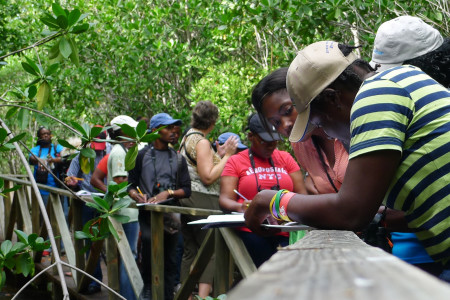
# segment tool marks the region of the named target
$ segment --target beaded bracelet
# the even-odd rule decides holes
[[[288,204],[291,199],[295,194],[296,193],[290,192],[286,194],[285,194],[281,201],[280,199],[279,212],[279,217],[283,220],[288,222],[292,222],[287,213],[287,208]]]

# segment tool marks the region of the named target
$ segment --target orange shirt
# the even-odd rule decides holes
[[[296,158],[301,167],[308,172],[312,179],[316,188],[320,194],[335,193],[335,191],[326,174],[322,163],[311,138],[307,139],[306,141],[291,143]],[[343,145],[340,141],[336,140],[334,141],[335,161],[334,168],[331,168],[324,152],[322,150],[322,155],[324,159],[327,169],[329,175],[337,189],[339,190],[344,179],[345,173],[348,163],[348,154]]]

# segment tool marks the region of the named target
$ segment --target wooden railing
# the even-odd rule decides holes
[[[446,300],[450,299],[450,285],[391,255],[378,248],[369,246],[360,240],[353,232],[325,230],[315,230],[310,232],[301,240],[295,244],[281,249],[266,262],[254,273],[242,282],[228,294],[227,300],[255,299],[262,300],[285,299],[324,299],[335,300],[350,299],[373,300],[387,299],[410,300]]]
[[[75,197],[69,191],[38,184],[39,188],[51,192],[47,208],[51,221],[53,231],[56,236],[61,236],[69,263],[92,275],[99,258],[102,248],[106,248],[108,286],[114,290],[119,292],[118,255],[122,257],[134,291],[137,296],[141,294],[143,286],[143,281],[127,240],[121,224],[114,219],[110,218],[120,238],[119,242],[112,236],[105,241],[98,241],[93,243],[87,262],[81,250],[83,246],[83,241],[73,239],[73,232],[83,229],[81,218],[82,207],[86,202],[93,201],[88,197]],[[244,279],[257,270],[243,243],[231,229],[227,228],[211,229],[210,230],[194,261],[191,273],[182,286],[175,299],[186,299],[191,295],[196,283],[210,258],[216,252],[216,263],[213,295],[217,295],[225,293],[230,289],[233,279],[232,275],[234,266],[238,268]],[[12,239],[15,228],[20,229],[29,234],[36,233],[45,238],[46,234],[46,226],[40,226],[40,212],[36,198],[30,188],[29,180],[0,175],[5,181],[5,187],[11,187],[13,183],[23,185],[20,189],[5,196],[0,204],[0,216],[5,216],[0,221],[0,239]],[[213,214],[221,214],[221,211],[161,205],[153,205],[139,208],[151,211],[151,228],[152,240],[159,243],[152,243],[152,287],[153,299],[164,299],[164,280],[163,213],[170,212],[200,216],[207,216]],[[90,280],[79,272],[73,271],[73,278],[76,288],[69,289],[70,295],[76,297],[78,292],[86,288]],[[67,225],[60,199],[61,195],[69,198],[71,203],[69,216],[71,231]],[[40,262],[42,253],[34,253],[35,262]],[[111,293],[109,299],[117,299]]]

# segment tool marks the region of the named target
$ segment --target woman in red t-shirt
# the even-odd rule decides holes
[[[276,190],[285,189],[298,193],[306,193],[300,168],[293,158],[289,153],[277,149],[277,142],[282,139],[274,129],[268,133],[258,115],[254,114],[249,119],[248,127],[249,129],[248,138],[251,143],[250,149],[242,151],[230,157],[226,164],[221,176],[221,185],[219,203],[224,211],[244,212],[253,197],[260,191],[264,189],[271,189]],[[277,251],[277,247],[289,245],[289,235],[285,233],[264,237],[254,234],[248,228],[244,227],[237,230],[257,268]],[[239,195],[233,191],[238,190]]]

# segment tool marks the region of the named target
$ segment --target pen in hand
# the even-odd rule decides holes
[[[243,199],[247,201],[250,201],[240,193],[235,189],[234,188],[234,192],[238,195]]]

